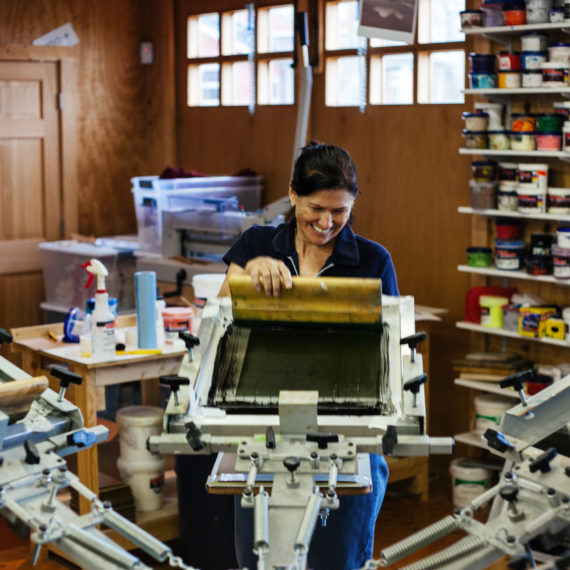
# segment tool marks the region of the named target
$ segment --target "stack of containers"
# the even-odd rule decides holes
[[[557,237],[557,245],[552,245],[553,276],[557,279],[565,280],[570,279],[570,226],[563,226],[558,228],[556,233]]]
[[[544,113],[536,115],[536,146],[538,151],[559,151],[562,146],[562,140],[563,116],[559,113]]]
[[[570,43],[561,42],[548,45],[548,60],[541,64],[542,74],[542,85],[545,87],[562,88],[568,86],[568,70],[570,66]]]
[[[548,174],[549,168],[548,164],[524,163],[518,164],[517,206],[518,212],[529,214],[541,213],[545,212],[546,199],[548,188]]]
[[[528,32],[521,35],[521,63],[522,69],[521,86],[525,88],[533,88],[542,86],[542,64],[547,61],[547,53],[546,49],[547,41],[547,35],[536,32]]]
[[[495,224],[496,228],[496,237],[494,241],[495,249],[495,265],[497,269],[511,271],[516,271],[521,269],[523,265],[525,248],[525,242],[521,239],[522,229],[522,225],[519,220],[505,219],[497,219]]]
[[[493,209],[495,205],[497,186],[497,164],[493,161],[472,161],[472,170],[473,178],[470,182],[471,192],[471,204],[473,209]]]
[[[502,162],[498,164],[498,172],[499,184],[497,196],[497,209],[508,212],[515,212],[518,208],[518,197],[517,193],[518,183],[518,165],[515,163]]]

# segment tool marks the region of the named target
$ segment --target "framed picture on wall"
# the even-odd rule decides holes
[[[413,44],[416,23],[417,5],[418,0],[360,0],[360,8],[358,34],[363,36],[403,42]]]

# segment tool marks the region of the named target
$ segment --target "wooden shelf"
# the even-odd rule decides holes
[[[512,270],[514,271],[502,270],[491,267],[474,267],[467,265],[460,265],[456,268],[461,272],[465,272],[509,279],[519,279],[533,281],[545,282],[563,286],[570,286],[570,279],[566,280],[557,279],[550,275],[545,276],[541,275],[537,276],[528,274],[525,270]]]
[[[554,221],[570,222],[570,214],[534,213],[530,214],[515,212],[504,211],[496,209],[477,209],[470,207],[459,207],[458,212],[463,214],[478,215],[490,217],[504,217],[522,219],[530,219]]]
[[[454,435],[455,441],[483,449],[488,449],[487,446],[482,443],[481,438],[481,433],[473,431],[465,432]]]
[[[484,148],[478,148],[474,149],[470,148],[459,148],[459,154],[464,155],[478,155],[487,156],[510,157],[556,158],[562,160],[570,160],[570,153],[562,151],[539,151],[499,150]]]
[[[485,327],[479,324],[462,321],[456,323],[456,327],[463,329],[486,334],[489,334],[512,338],[524,341],[539,342],[553,345],[565,348],[570,348],[570,344],[565,341],[546,337],[538,338],[523,336],[517,333],[503,329]]]
[[[559,31],[570,32],[570,23],[566,21],[561,22],[551,23],[530,24],[506,26],[484,27],[476,27],[464,29],[461,31],[466,35],[479,35],[496,34],[511,35],[531,31]]]
[[[570,97],[570,87],[557,88],[539,87],[521,87],[519,88],[468,88],[463,91],[467,95],[482,95],[490,98],[499,97],[510,97],[516,95],[559,95],[567,97]]]
[[[480,381],[461,378],[454,379],[454,384],[472,389],[500,395],[518,400],[519,398],[518,394],[512,390],[503,389],[495,382],[487,381]]]

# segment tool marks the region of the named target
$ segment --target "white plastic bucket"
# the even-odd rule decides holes
[[[146,406],[131,406],[119,409],[116,415],[116,419],[119,426],[120,456],[124,461],[132,463],[155,461],[162,456],[150,453],[147,448],[147,443],[149,436],[162,434],[162,423],[164,410],[158,407]]]
[[[222,284],[225,278],[225,274],[197,274],[192,277],[192,285],[194,292],[194,296],[199,299],[207,299],[216,297],[218,294]]]
[[[135,504],[136,510],[142,512],[158,510],[164,505],[164,478],[165,458],[159,457],[153,461],[135,462],[129,462],[120,457],[117,459],[117,465],[122,480],[129,485],[132,491]]]
[[[490,487],[491,471],[485,468],[472,466],[463,458],[452,461],[450,465],[450,472],[452,483],[452,493],[454,505],[458,507],[464,507],[469,506],[470,502]]]
[[[489,428],[497,430],[501,423],[504,413],[515,405],[515,401],[510,399],[488,394],[480,394],[476,396],[474,401],[475,415],[474,421],[475,425],[475,430],[482,433]]]

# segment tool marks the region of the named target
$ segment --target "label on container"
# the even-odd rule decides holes
[[[520,209],[541,211],[543,204],[543,195],[524,195],[518,194],[518,208]]]
[[[518,251],[503,249],[496,249],[495,264],[498,269],[512,270],[516,270],[520,269],[521,263],[521,255]]]
[[[165,341],[168,343],[173,343],[178,337],[178,333],[182,331],[187,331],[191,330],[191,318],[181,318],[168,317],[168,319],[164,319],[164,325]]]
[[[553,256],[553,273],[554,277],[564,279],[570,278],[570,262],[569,258]]]
[[[113,358],[115,355],[115,320],[103,322],[99,321],[98,320],[92,330],[92,348],[93,356],[98,357],[108,357]]]
[[[568,195],[562,196],[555,195],[549,194],[548,199],[549,209],[556,208],[562,209],[566,210],[566,209],[570,208],[570,192]]]

